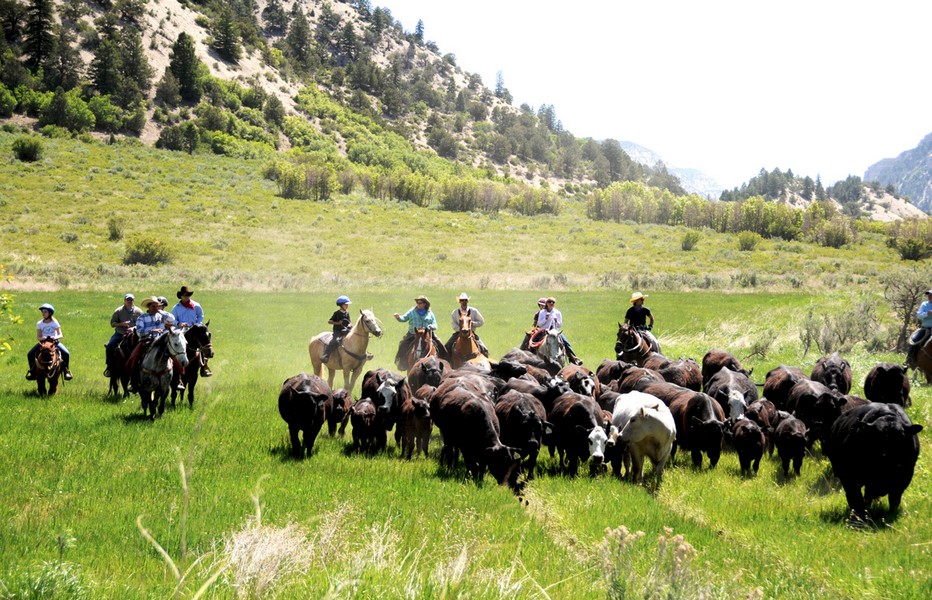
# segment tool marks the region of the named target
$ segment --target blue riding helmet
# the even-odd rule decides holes
[[[336,300],[336,305],[341,306],[339,305],[346,304],[351,304],[350,298],[344,295],[340,295]]]
[[[54,314],[55,310],[53,306],[51,304],[45,303],[39,307],[39,310],[47,309],[50,313],[50,314]]]

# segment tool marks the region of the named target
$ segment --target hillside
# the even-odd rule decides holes
[[[928,134],[915,148],[903,152],[895,158],[884,159],[869,167],[865,172],[864,181],[877,181],[884,186],[892,185],[900,195],[909,197],[914,204],[927,212],[932,211],[932,134]]]

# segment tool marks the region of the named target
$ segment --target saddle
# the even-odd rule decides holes
[[[932,334],[932,329],[926,328],[920,328],[913,333],[910,337],[908,342],[910,346],[915,346],[920,347],[924,345],[929,339]]]

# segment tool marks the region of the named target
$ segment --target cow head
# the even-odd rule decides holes
[[[852,376],[851,365],[836,352],[829,357],[823,357],[818,360],[812,372],[812,379],[822,383],[831,389],[845,395],[850,391]]]
[[[377,390],[378,409],[379,413],[387,413],[391,411],[396,402],[396,398],[400,400],[400,391],[403,387],[405,383],[405,379],[395,380],[388,378],[380,384]]]
[[[520,473],[520,463],[522,456],[519,449],[499,444],[486,448],[484,454],[484,458],[490,472],[500,485],[507,485],[514,489],[517,487],[517,480]]]

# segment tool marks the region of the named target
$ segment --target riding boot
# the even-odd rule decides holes
[[[67,381],[73,380],[73,376],[71,372],[69,367],[66,365],[63,370],[63,379]]]
[[[28,380],[32,381],[36,379],[35,373],[34,371],[34,367],[30,366],[25,377]]]

